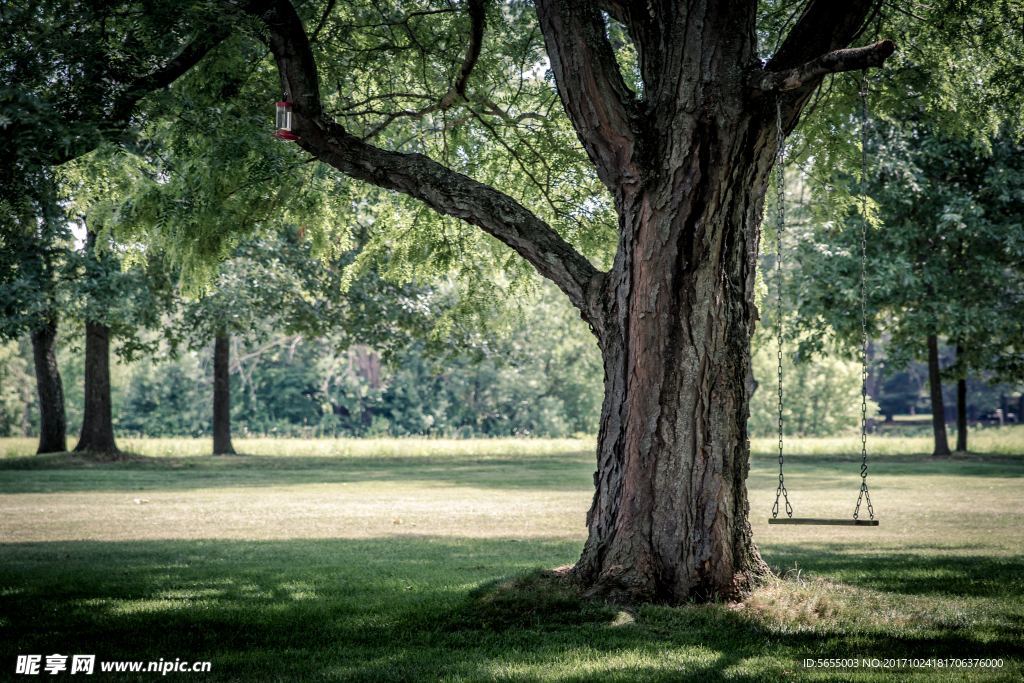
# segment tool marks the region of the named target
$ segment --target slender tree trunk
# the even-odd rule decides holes
[[[966,368],[961,368],[961,375],[958,379],[957,384],[957,439],[956,450],[959,452],[968,452],[968,418],[967,395],[967,385]],[[963,354],[963,350],[961,346],[957,344],[956,351],[958,360],[962,358]]]
[[[942,389],[938,342],[937,335],[931,334],[927,336],[929,387],[931,403],[932,420],[934,439],[933,456],[947,456],[951,454],[948,443],[945,418],[945,410]]]
[[[967,404],[967,379],[960,377],[957,382],[957,433],[956,450],[960,452],[968,452],[968,427]]]
[[[214,358],[213,367],[214,371],[213,392],[213,455],[231,455],[235,454],[231,438],[231,422],[230,409],[231,401],[230,378],[230,337],[225,333],[219,333],[215,336],[214,345]]]
[[[84,385],[84,408],[82,428],[79,441],[75,448],[75,452],[117,453],[117,448],[113,432],[109,358],[109,327],[96,322],[86,322],[86,333]]]
[[[57,327],[56,321],[52,320],[31,333],[31,340],[39,401],[40,423],[40,433],[37,453],[63,452],[67,450],[66,439],[66,416],[62,381],[57,363],[55,346]]]

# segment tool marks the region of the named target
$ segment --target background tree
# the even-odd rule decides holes
[[[927,360],[936,455],[949,455],[940,361],[941,342],[945,339],[956,349],[955,363],[948,370],[957,380],[957,450],[967,450],[967,374],[991,375],[1001,366],[1003,381],[1021,381],[1012,368],[1024,342],[1024,309],[1021,305],[1024,224],[1020,219],[1024,189],[1020,146],[1003,135],[984,141],[949,137],[919,122],[882,126],[871,155],[878,168],[870,177],[868,191],[877,206],[877,229],[871,231],[867,247],[870,306],[875,320],[871,326],[887,330],[885,349],[888,367],[901,368],[917,357]],[[859,318],[852,312],[859,307],[860,218],[834,224],[815,223],[800,239],[797,249],[800,319],[805,327],[819,330],[824,322],[854,346],[860,341]]]
[[[226,36],[230,25],[219,20],[221,10],[214,4],[149,3],[141,12],[130,2],[91,2],[69,3],[58,0],[6,3],[0,15],[0,29],[6,40],[0,57],[0,142],[5,151],[0,160],[0,237],[6,247],[17,244],[17,253],[27,255],[20,268],[5,268],[4,287],[38,292],[34,303],[11,313],[13,318],[30,320],[41,412],[40,452],[66,450],[66,421],[61,380],[57,369],[55,346],[59,317],[54,284],[59,265],[56,255],[64,241],[55,177],[55,167],[93,151],[102,141],[120,137],[129,129],[133,112],[141,98],[168,85],[192,67]],[[24,304],[31,298],[23,295],[9,301]]]
[[[309,334],[314,336],[329,328],[336,315],[331,309],[341,294],[337,275],[331,273],[321,261],[310,253],[310,248],[294,229],[289,232],[280,231],[249,240],[238,247],[233,257],[221,263],[217,277],[206,287],[202,295],[186,303],[182,320],[182,330],[192,348],[208,347],[213,339],[213,454],[234,454],[231,436],[230,351],[233,339],[263,346],[275,332],[291,335]]]
[[[256,340],[275,329],[312,330],[319,321],[313,311],[329,294],[326,285],[313,292],[326,278],[320,253],[301,237],[331,223],[334,215],[322,199],[330,190],[324,173],[296,159],[295,151],[266,135],[263,102],[253,103],[253,90],[266,90],[270,69],[248,67],[259,51],[240,49],[216,51],[171,87],[138,107],[144,118],[131,139],[100,148],[85,164],[92,171],[79,189],[79,203],[89,208],[90,224],[98,224],[127,242],[143,244],[137,255],[159,272],[162,259],[170,260],[179,270],[183,288],[194,295],[184,311],[184,324],[176,328],[193,348],[213,343],[213,429],[215,454],[233,452],[230,435],[230,347],[232,334]],[[230,272],[218,272],[222,260],[234,250]],[[341,239],[331,249],[344,248],[345,235],[342,228],[334,233]],[[256,245],[268,251],[261,259],[253,255]],[[288,232],[288,236],[271,237],[275,230]],[[203,239],[212,232],[220,237]]]
[[[57,361],[57,335],[59,311],[66,306],[70,289],[69,278],[73,272],[75,260],[71,248],[72,238],[58,206],[56,184],[50,173],[40,171],[35,183],[37,194],[22,197],[17,203],[0,202],[0,207],[4,228],[0,233],[0,338],[13,341],[26,333],[30,336],[39,410],[39,438],[38,453],[61,452],[67,450],[66,439],[67,422],[63,384]]]

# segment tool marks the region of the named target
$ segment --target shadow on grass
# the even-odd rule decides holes
[[[96,461],[71,454],[0,458],[0,493],[29,493],[160,490],[301,485],[315,483],[404,482],[433,482],[447,485],[505,489],[592,490],[593,456],[587,452],[544,456],[468,458],[464,456],[368,457],[314,456],[182,456],[166,457],[128,456],[118,461]],[[873,473],[879,476],[981,476],[1007,478],[1024,477],[1024,459],[995,456],[942,459],[913,456],[886,456],[874,465]],[[790,467],[791,475],[813,477],[839,485],[858,467],[856,459],[845,457],[796,456]],[[763,486],[773,476],[774,461],[757,457],[752,463],[750,487]]]
[[[965,554],[951,554],[949,548],[942,549],[944,554],[935,554],[935,548],[918,548],[921,552],[898,552],[873,550],[869,545],[858,547],[848,544],[812,543],[808,544],[763,544],[761,550],[765,558],[777,573],[798,571],[825,574],[843,582],[875,590],[908,595],[961,596],[1020,599],[1024,592],[1024,556],[987,557]],[[914,551],[914,547],[904,547],[908,551]]]
[[[592,486],[593,458],[588,454],[498,458],[484,458],[421,456],[414,457],[248,456],[213,457],[209,456],[157,457],[136,456],[120,462],[95,462],[69,454],[0,459],[0,493],[161,490],[302,485],[318,483],[403,482],[431,482],[449,485],[510,489],[549,489],[590,490]]]
[[[12,672],[15,653],[95,653],[98,659],[184,659],[213,661],[213,671],[200,680],[519,680],[706,680],[710,679],[767,680],[790,679],[804,657],[885,656],[960,656],[1009,658],[1018,670],[1023,655],[1019,581],[1006,581],[1018,591],[1012,596],[997,583],[972,584],[973,577],[987,574],[1010,579],[1005,562],[982,557],[916,557],[916,564],[900,559],[902,570],[944,571],[951,596],[960,585],[976,585],[975,595],[990,598],[993,618],[1015,624],[1011,633],[974,633],[969,623],[945,623],[925,629],[901,630],[884,624],[800,630],[721,605],[672,608],[645,606],[632,616],[606,605],[581,601],[574,593],[535,580],[530,568],[571,563],[579,549],[576,543],[545,540],[518,545],[494,540],[401,537],[361,540],[302,540],[276,542],[190,541],[116,543],[82,542],[0,544],[0,639],[4,671]],[[887,557],[851,559],[834,552],[819,557],[815,570],[863,586],[897,591],[895,570],[877,585],[864,578]],[[811,563],[819,551],[775,547],[770,557]],[[493,577],[521,575],[510,582]]]

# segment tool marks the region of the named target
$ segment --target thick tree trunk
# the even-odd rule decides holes
[[[760,212],[770,161],[770,144],[745,130],[748,120],[681,123],[675,138],[695,152],[655,189],[625,198],[620,214],[623,237],[604,299],[610,303],[600,335],[605,367],[605,395],[598,446],[597,491],[588,517],[589,537],[575,572],[592,591],[623,602],[729,598],[743,595],[767,569],[752,540],[745,480],[749,472],[748,404],[751,391],[750,340],[756,316],[753,289]]]
[[[84,407],[83,420],[80,438],[75,448],[75,452],[117,453],[117,448],[113,432],[109,358],[109,327],[95,322],[86,322],[86,334],[84,380]]]
[[[57,325],[55,321],[51,321],[45,325],[33,331],[31,337],[40,413],[40,432],[37,453],[63,452],[67,450],[66,441],[66,417],[63,388],[56,357],[55,343],[56,339]]]
[[[957,382],[957,439],[956,450],[959,452],[967,452],[968,448],[968,418],[967,395],[967,385],[966,370],[962,368],[960,373],[962,373]],[[958,345],[956,349],[958,360],[962,358],[963,352],[962,346]]]
[[[929,390],[930,394],[934,443],[933,456],[946,456],[951,454],[948,443],[945,418],[945,410],[942,390],[940,360],[939,355],[938,340],[936,335],[932,334],[927,336],[928,358]]]
[[[231,426],[230,407],[231,403],[229,366],[230,356],[230,336],[224,333],[219,333],[215,336],[214,345],[214,356],[213,367],[214,371],[213,392],[213,455],[231,455],[235,454],[231,439]]]

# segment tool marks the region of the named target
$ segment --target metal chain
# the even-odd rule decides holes
[[[867,406],[868,348],[869,340],[867,324],[866,268],[868,223],[867,216],[867,183],[868,161],[867,155],[869,119],[868,114],[868,82],[865,74],[861,81],[860,95],[861,123],[861,171],[859,192],[861,205],[860,276],[861,342],[860,354],[861,366],[861,464],[860,475],[862,480],[853,516],[855,520],[859,518],[862,502],[866,503],[870,519],[874,520],[874,512],[867,482],[868,463],[867,440]]]
[[[785,486],[783,469],[784,461],[783,345],[783,327],[782,323],[783,311],[782,284],[783,236],[785,224],[785,178],[784,174],[785,152],[785,136],[782,124],[781,103],[776,101],[778,148],[776,162],[776,247],[775,270],[776,306],[775,317],[775,329],[777,344],[777,358],[778,460],[779,466],[778,483],[775,500],[772,510],[772,517],[777,518],[779,511],[780,496],[784,502],[787,516],[792,518],[793,510],[788,498],[788,493]]]

